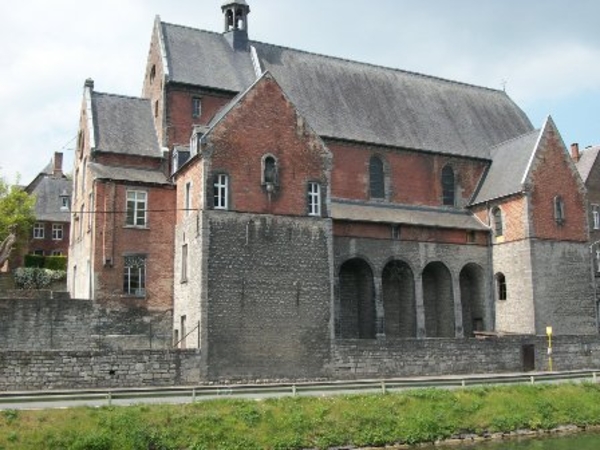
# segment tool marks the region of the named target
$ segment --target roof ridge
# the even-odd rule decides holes
[[[134,100],[146,101],[146,102],[150,101],[150,99],[129,95],[119,94],[109,93],[105,92],[93,91],[93,95],[97,95],[104,96],[120,98]]]
[[[294,51],[310,55],[322,57],[376,68],[389,70],[402,73],[409,75],[443,82],[461,86],[480,89],[503,94],[507,94],[504,90],[468,83],[441,77],[403,69],[372,63],[345,58],[301,49],[254,40],[250,40],[250,44],[257,44],[269,46],[282,49]],[[222,33],[196,28],[190,26],[175,24],[168,22],[162,22],[162,24],[205,33],[218,36],[223,37]]]
[[[328,55],[321,53],[274,44],[258,41],[251,40],[250,43],[254,43],[283,49],[320,57],[367,66],[380,69],[384,69],[402,73],[409,75],[443,82],[467,87],[480,89],[499,93],[506,94],[505,90],[496,89],[489,87],[468,83],[441,77],[393,67],[346,58],[336,56]]]

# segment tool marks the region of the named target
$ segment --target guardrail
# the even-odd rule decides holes
[[[63,390],[20,392],[0,392],[0,410],[5,405],[69,402],[110,406],[118,400],[128,400],[132,403],[140,403],[151,400],[178,403],[226,397],[249,397],[253,398],[310,395],[336,395],[354,393],[385,393],[398,390],[428,388],[461,388],[487,385],[528,384],[575,381],[597,383],[600,370],[585,370],[562,372],[544,372],[525,374],[506,374],[459,376],[404,378],[398,379],[365,380],[297,383],[221,385],[170,387],[97,389],[81,390]]]

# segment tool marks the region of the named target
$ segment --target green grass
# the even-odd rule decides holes
[[[326,448],[345,445],[366,446],[381,446],[386,444],[430,442],[462,433],[478,433],[532,429],[550,429],[560,425],[572,424],[581,426],[600,424],[600,386],[589,384],[490,387],[454,390],[427,389],[375,395],[359,395],[315,398],[309,397],[284,398],[259,401],[231,400],[204,401],[186,405],[142,405],[130,407],[78,408],[64,410],[24,411],[5,410],[0,412],[0,450],[18,449],[133,450],[187,449],[198,450],[229,450]]]

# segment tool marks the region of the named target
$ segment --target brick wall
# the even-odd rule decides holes
[[[343,144],[338,142],[327,142],[334,156],[334,169],[332,179],[332,197],[362,200],[369,200],[369,161],[372,155],[378,155],[384,162],[386,176],[387,200],[397,203],[436,206],[442,205],[441,171],[446,164],[450,164],[455,174],[457,206],[466,206],[475,190],[488,163],[483,161],[461,158],[456,158],[420,152],[376,147],[366,147],[362,145]]]
[[[19,391],[34,390],[104,388],[166,386],[191,384],[200,382],[199,371],[200,354],[192,351],[129,350],[120,352],[76,351],[0,351],[0,391]]]

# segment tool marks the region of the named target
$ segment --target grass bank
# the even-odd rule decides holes
[[[228,400],[206,401],[185,405],[141,405],[129,407],[78,408],[66,410],[26,411],[5,410],[0,412],[0,450],[17,449],[74,449],[78,450],[151,449],[229,450],[325,448],[344,445],[381,446],[386,444],[430,442],[462,434],[478,434],[513,431],[519,429],[548,429],[567,424],[586,426],[600,424],[600,386],[591,384],[554,385],[488,387],[453,390],[426,389],[376,395],[358,395],[321,398],[299,397],[256,401]]]

